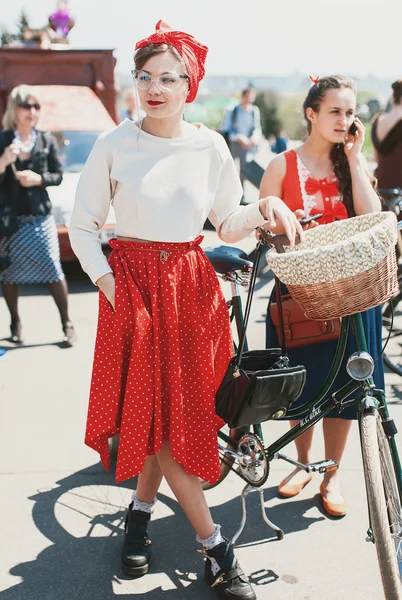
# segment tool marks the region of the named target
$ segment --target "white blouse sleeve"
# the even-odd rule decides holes
[[[261,226],[267,222],[261,214],[258,201],[241,207],[240,203],[243,193],[242,186],[233,159],[223,138],[219,135],[220,140],[216,139],[216,146],[222,163],[222,167],[214,202],[209,215],[209,219],[216,229],[218,235],[224,242],[233,243],[239,241],[251,233],[257,226]]]
[[[94,283],[102,276],[112,271],[102,250],[100,238],[98,233],[105,223],[108,215],[112,194],[112,185],[110,177],[110,172],[113,160],[113,152],[108,143],[100,136],[95,143],[81,174],[77,188],[74,207],[69,227],[69,235],[72,248],[79,260],[83,269],[89,276]]]

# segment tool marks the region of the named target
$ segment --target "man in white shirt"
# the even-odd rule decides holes
[[[238,166],[240,173],[240,178],[243,185],[244,179],[242,172],[243,168],[246,162],[250,161],[257,150],[262,134],[260,120],[260,112],[258,107],[254,105],[255,97],[255,92],[253,88],[247,88],[242,91],[240,104],[227,110],[224,115],[222,124],[221,131],[227,132],[227,137],[231,153]]]

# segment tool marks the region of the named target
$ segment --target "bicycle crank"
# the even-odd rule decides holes
[[[250,433],[245,433],[240,439],[238,443],[237,454],[238,465],[236,472],[248,483],[252,486],[258,487],[265,483],[268,477],[270,468],[268,459],[262,442],[257,435]]]

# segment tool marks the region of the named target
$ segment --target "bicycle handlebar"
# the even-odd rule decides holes
[[[257,230],[260,236],[260,242],[264,245],[272,246],[275,247],[277,253],[285,253],[283,246],[289,246],[290,242],[286,234],[281,234],[275,235],[261,227],[256,227]],[[295,241],[295,245],[298,245],[300,242],[300,237],[298,233],[296,233]]]
[[[289,246],[290,242],[286,234],[275,235],[261,227],[256,228],[260,236],[260,242],[264,245],[266,245],[274,247],[277,253],[285,253],[283,246]],[[299,234],[296,234],[295,245],[300,244],[300,238]],[[402,220],[397,223],[397,229],[402,231]]]

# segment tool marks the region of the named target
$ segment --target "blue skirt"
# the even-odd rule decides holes
[[[0,256],[8,256],[11,265],[0,274],[0,282],[11,284],[33,284],[58,282],[65,278],[60,259],[60,251],[55,221],[52,215],[45,216],[18,216],[19,230],[8,238],[0,238]]]
[[[318,394],[331,367],[337,347],[337,340],[332,341],[326,342],[301,347],[289,349],[288,353],[291,365],[305,365],[307,372],[307,380],[302,394],[298,400],[291,405],[293,409],[311,400]],[[379,306],[362,313],[362,318],[369,352],[376,362],[373,377],[377,388],[385,389],[384,368],[381,352],[382,348],[382,307]],[[340,370],[333,385],[328,393],[327,398],[351,380],[346,370],[346,362],[349,357],[356,349],[354,338],[350,327],[345,354]],[[268,306],[266,320],[266,347],[280,347],[275,327],[270,317],[269,306],[275,295],[274,288]],[[331,418],[356,419],[356,410],[354,404],[341,412],[333,411],[327,416]],[[283,293],[288,293],[284,285],[282,289]],[[309,413],[305,413],[299,417],[303,418]]]

